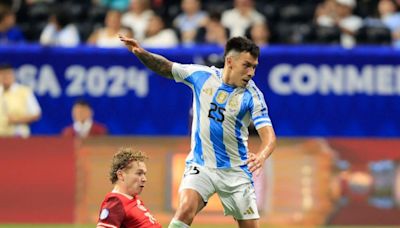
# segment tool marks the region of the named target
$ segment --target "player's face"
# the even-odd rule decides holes
[[[127,194],[133,196],[137,195],[141,193],[144,187],[147,180],[146,176],[147,170],[146,166],[144,162],[139,162],[133,161],[132,163],[132,167],[129,169],[125,170],[123,175],[124,177],[123,181],[124,181],[127,190]]]
[[[239,87],[246,87],[251,78],[254,77],[255,73],[256,66],[258,65],[258,58],[254,58],[249,52],[242,52],[236,56],[232,56],[231,65],[232,72],[231,77],[233,85]]]
[[[3,69],[5,70],[0,70],[0,84],[2,84],[6,89],[10,87],[14,82],[15,81],[14,74],[12,69]]]
[[[72,112],[72,117],[74,120],[75,121],[82,122],[82,123],[87,120],[91,118],[92,116],[92,112],[90,107],[83,105],[77,104],[75,105],[74,106]]]

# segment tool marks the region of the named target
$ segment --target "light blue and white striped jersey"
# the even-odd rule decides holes
[[[222,69],[198,65],[189,65],[174,63],[172,69],[172,73],[176,82],[182,82],[192,88],[194,94],[193,99],[193,116],[191,146],[191,151],[188,156],[187,163],[193,162],[197,164],[213,168],[228,168],[246,165],[248,146],[247,148],[248,133],[248,127],[251,119],[257,129],[266,126],[273,126],[268,115],[268,109],[262,93],[251,79],[245,88],[235,87],[225,84],[222,80]]]

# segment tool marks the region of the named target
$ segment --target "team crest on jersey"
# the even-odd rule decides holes
[[[219,91],[216,97],[216,101],[221,104],[225,103],[228,97],[228,92],[222,90],[220,91]]]
[[[107,218],[109,214],[109,210],[106,208],[102,209],[102,210],[100,214],[100,219],[103,220]]]
[[[229,109],[234,111],[238,109],[239,103],[237,96],[234,96],[228,103],[228,107]]]

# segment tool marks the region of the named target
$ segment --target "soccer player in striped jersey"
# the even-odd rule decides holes
[[[185,84],[193,90],[193,110],[192,141],[191,150],[186,161],[186,168],[179,191],[180,201],[177,211],[169,226],[171,228],[190,226],[195,216],[206,204],[209,198],[216,192],[219,196],[224,208],[225,215],[232,215],[238,223],[240,228],[259,227],[259,216],[256,203],[252,174],[258,172],[262,169],[264,162],[272,153],[276,144],[276,139],[265,101],[262,93],[251,79],[255,74],[255,70],[258,64],[259,48],[249,39],[242,37],[235,37],[228,40],[225,49],[225,63],[223,69],[197,65],[186,65],[172,62],[161,56],[150,52],[142,48],[136,40],[121,36],[121,40],[134,55],[147,67],[159,75]],[[261,145],[255,153],[249,152],[247,146],[248,132],[247,127],[252,120],[261,140]]]

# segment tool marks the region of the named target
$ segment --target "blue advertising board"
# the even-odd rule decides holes
[[[254,80],[265,96],[273,123],[278,136],[394,137],[400,136],[400,52],[388,47],[360,47],[352,49],[344,49],[340,47],[314,46],[273,46],[262,49]],[[125,49],[102,49],[84,46],[68,49],[27,45],[14,47],[0,47],[0,62],[8,62],[15,66],[18,81],[33,88],[42,109],[42,119],[31,126],[34,135],[52,135],[59,134],[63,128],[71,123],[71,106],[77,99],[84,98],[93,106],[96,120],[105,124],[112,135],[187,135],[189,131],[190,111],[192,100],[191,90],[186,86],[163,78],[145,68],[136,57]],[[222,55],[223,49],[215,46],[194,46],[171,49],[158,49],[153,51],[177,62],[202,64],[205,60]]]

